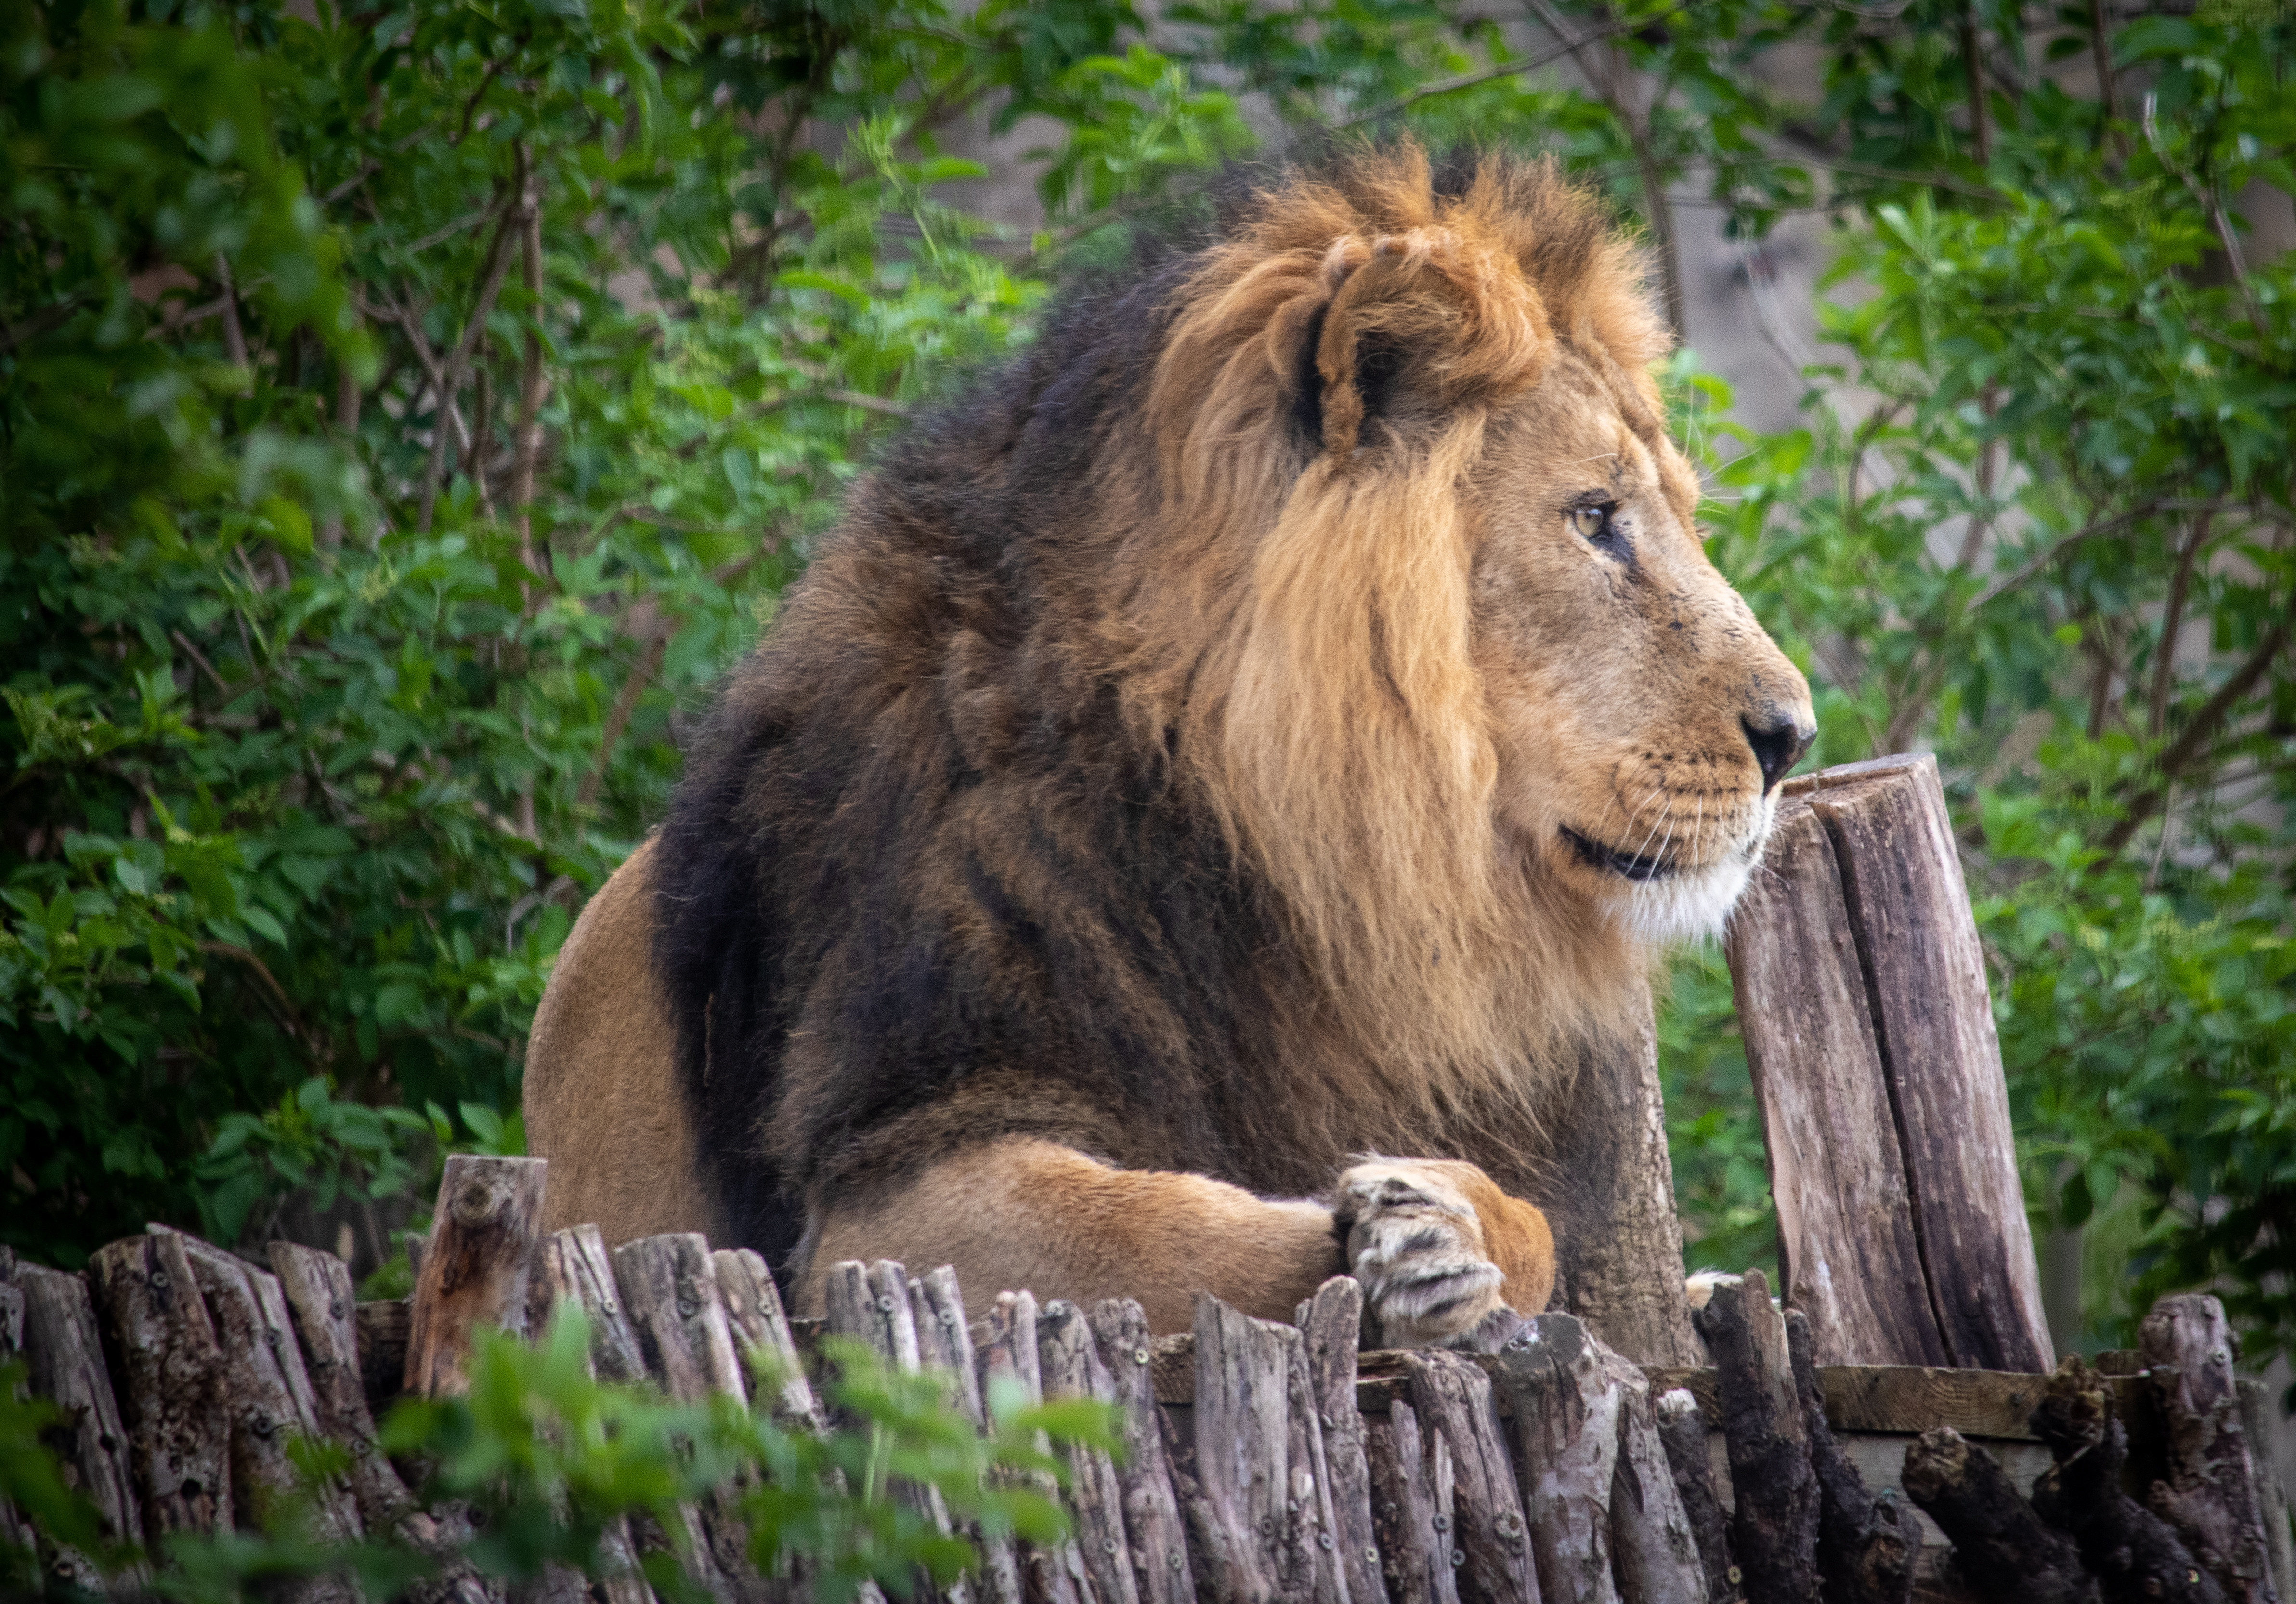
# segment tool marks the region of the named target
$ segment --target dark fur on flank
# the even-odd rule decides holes
[[[729,1230],[783,1269],[799,1249],[808,1197],[851,1195],[914,1172],[922,1160],[999,1135],[1042,1135],[1128,1168],[1190,1169],[1274,1197],[1317,1193],[1354,1151],[1395,1146],[1379,1106],[1304,1070],[1301,1045],[1329,1032],[1317,987],[1273,891],[1172,760],[1173,732],[1143,732],[1127,714],[1104,649],[1110,553],[1122,529],[1108,504],[1153,502],[1160,468],[1144,403],[1197,254],[1168,249],[1063,299],[1029,349],[922,420],[883,454],[759,649],[735,674],[693,753],[657,845],[658,963],[679,1029],[679,1065]],[[1517,1195],[1537,1197],[1539,1138],[1513,1109],[1456,1106],[1451,1156],[1476,1161]],[[1281,418],[1305,466],[1322,424],[1309,360]]]

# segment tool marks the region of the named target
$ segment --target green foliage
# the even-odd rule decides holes
[[[687,1531],[677,1509],[713,1495],[742,1518],[751,1562],[767,1576],[803,1569],[823,1604],[843,1604],[869,1582],[906,1599],[922,1573],[941,1585],[980,1566],[971,1539],[944,1534],[903,1487],[932,1487],[958,1520],[988,1536],[1013,1534],[1050,1543],[1067,1534],[1065,1513],[1029,1483],[1039,1476],[1065,1483],[1065,1462],[1046,1444],[1120,1450],[1112,1406],[1077,1400],[1029,1405],[1016,1383],[989,1387],[986,1435],[950,1402],[945,1377],[889,1371],[865,1346],[832,1338],[823,1347],[833,1376],[824,1397],[844,1426],[818,1436],[778,1423],[767,1404],[779,1395],[779,1378],[763,1370],[752,1378],[755,1410],[720,1394],[701,1404],[672,1404],[653,1390],[599,1383],[590,1372],[588,1324],[570,1304],[536,1345],[480,1334],[463,1396],[400,1402],[381,1426],[380,1446],[399,1462],[429,1467],[425,1501],[455,1501],[471,1515],[454,1555],[483,1576],[516,1585],[554,1564],[602,1577],[613,1563],[601,1539],[618,1518],[644,1515],[676,1543]],[[390,1598],[440,1569],[441,1559],[378,1534],[346,1548],[310,1541],[308,1497],[273,1512],[263,1532],[171,1539],[155,1591],[193,1604],[218,1604],[263,1595],[297,1577],[334,1573],[353,1578],[368,1598]],[[94,1513],[62,1481],[36,1435],[45,1416],[12,1400],[10,1377],[0,1370],[0,1488],[50,1536],[95,1552]],[[707,1599],[669,1549],[640,1559],[650,1584],[666,1600]],[[348,1447],[305,1439],[290,1446],[295,1463],[313,1485],[344,1469]]]

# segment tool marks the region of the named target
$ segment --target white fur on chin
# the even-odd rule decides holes
[[[1702,868],[1677,872],[1628,886],[1615,902],[1616,915],[1636,940],[1650,946],[1666,946],[1719,934],[1749,883],[1765,848],[1775,812],[1775,795],[1763,798],[1756,828],[1728,854]]]

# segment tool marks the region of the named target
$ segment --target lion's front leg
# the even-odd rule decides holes
[[[1345,1172],[1332,1194],[1334,1217],[1347,1231],[1347,1266],[1365,1287],[1365,1304],[1382,1346],[1392,1347],[1452,1346],[1492,1352],[1521,1326],[1522,1318],[1542,1312],[1553,1289],[1554,1270],[1552,1237],[1538,1209],[1506,1196],[1475,1166],[1457,1161],[1389,1159],[1372,1155]]]

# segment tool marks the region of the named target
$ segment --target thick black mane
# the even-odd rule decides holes
[[[1280,1025],[1250,993],[1283,941],[1214,827],[1170,784],[1159,752],[1126,734],[1111,685],[1095,683],[1064,652],[1062,565],[1091,562],[1088,501],[1103,451],[1147,457],[1136,418],[1181,262],[1168,255],[1069,294],[1025,353],[946,400],[888,451],[791,598],[782,626],[736,675],[699,741],[657,844],[658,962],[679,1029],[678,1055],[728,1229],[782,1265],[796,1247],[808,1188],[859,1186],[893,1148],[906,1169],[932,1150],[990,1134],[1034,1131],[1127,1164],[1205,1170],[1265,1190],[1307,1190],[1323,1178],[1283,1110],[1265,1106],[1243,1066],[1275,1057],[1264,1037]]]

